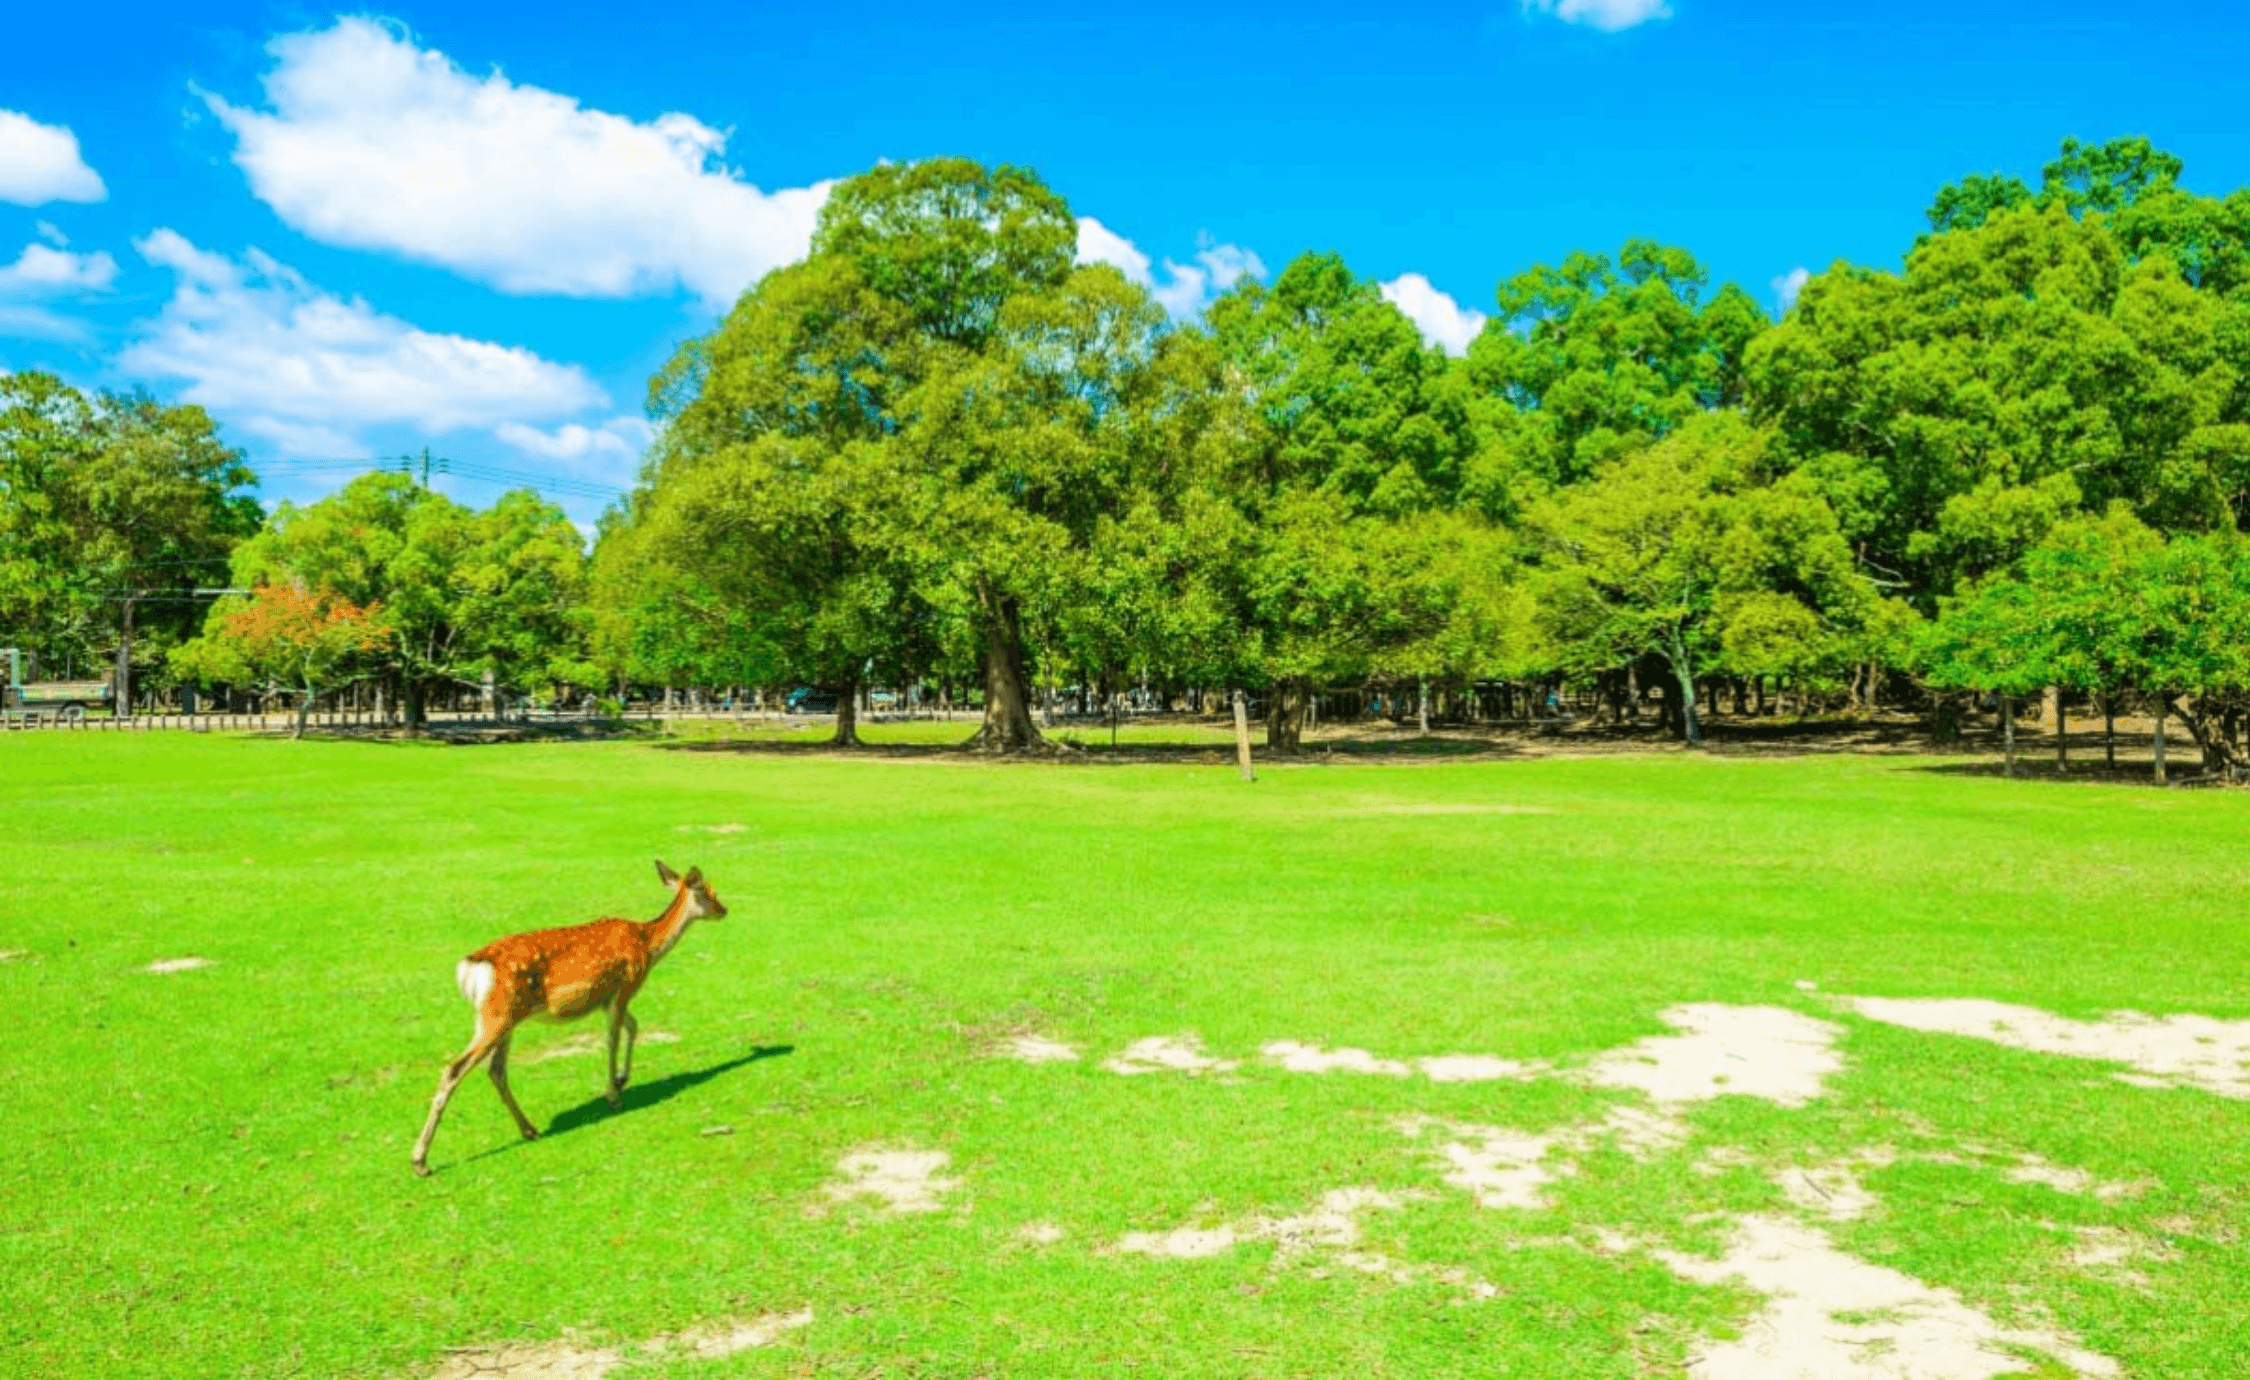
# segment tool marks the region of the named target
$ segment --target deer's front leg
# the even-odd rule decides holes
[[[638,1023],[621,1001],[613,1017],[611,1041],[613,1053],[612,1084],[613,1094],[620,1092],[630,1081],[634,1048],[637,1043]],[[614,1058],[620,1027],[623,1033],[622,1069],[618,1068]]]
[[[607,1011],[607,1032],[608,1078],[605,1087],[605,1096],[613,1111],[621,1108],[620,1093],[625,1084],[625,1077],[621,1076],[619,1050],[621,1029],[631,1020],[624,1000],[621,996],[611,1004]],[[625,1066],[629,1071],[629,1044]]]

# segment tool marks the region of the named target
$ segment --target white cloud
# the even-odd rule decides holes
[[[1809,270],[1801,265],[1771,280],[1781,314],[1785,314],[1792,309],[1810,276]]]
[[[227,412],[230,420],[296,454],[336,455],[356,449],[355,427],[401,423],[429,433],[564,417],[608,402],[601,389],[579,368],[549,362],[529,350],[425,330],[378,312],[361,299],[346,300],[315,287],[295,271],[253,248],[241,263],[200,249],[167,228],[135,242],[143,257],[177,275],[176,293],[119,362],[136,375],[186,379],[185,399]]]
[[[57,247],[66,247],[69,242],[68,236],[51,222],[43,219],[35,221],[35,230],[40,238]]]
[[[1242,275],[1263,279],[1268,269],[1254,252],[1232,244],[1214,243],[1208,235],[1203,236],[1191,263],[1183,264],[1168,258],[1163,261],[1161,278],[1151,270],[1151,259],[1132,242],[1089,216],[1079,219],[1078,262],[1106,262],[1118,267],[1129,279],[1151,289],[1153,296],[1177,319],[1198,317],[1216,295],[1232,286]]]
[[[582,106],[573,97],[511,82],[499,71],[480,77],[371,19],[346,17],[325,31],[279,37],[268,46],[277,63],[263,80],[269,111],[238,107],[212,95],[204,98],[238,140],[235,158],[256,193],[292,227],[326,243],[390,252],[439,265],[510,292],[612,297],[685,289],[721,306],[765,272],[804,255],[829,183],[764,193],[722,162],[728,135],[679,112],[644,122]]]
[[[1451,296],[1436,288],[1425,276],[1418,273],[1407,273],[1379,285],[1383,298],[1392,303],[1418,327],[1426,339],[1452,355],[1462,356],[1482,329],[1487,318],[1483,312],[1461,308]]]
[[[579,475],[608,482],[629,483],[655,432],[643,418],[624,414],[592,426],[570,422],[550,431],[511,420],[494,429],[499,439],[525,453],[562,464],[565,469]]]
[[[83,161],[76,136],[68,127],[43,125],[16,111],[0,109],[0,200],[31,206],[53,201],[99,202],[108,194],[101,178]]]
[[[1566,23],[1581,24],[1603,32],[1617,32],[1651,21],[1671,18],[1672,12],[1665,0],[1521,0],[1525,14],[1549,14]]]
[[[1150,270],[1151,260],[1129,240],[1110,230],[1097,219],[1082,216],[1078,221],[1077,259],[1079,263],[1098,262],[1108,263],[1120,269],[1129,280],[1145,285],[1151,284]]]
[[[13,263],[0,265],[0,335],[63,340],[83,340],[90,334],[85,323],[57,313],[42,303],[47,299],[106,290],[113,284],[119,267],[106,251],[83,255],[31,242]]]
[[[107,289],[114,281],[119,267],[106,251],[83,255],[35,243],[27,245],[14,263],[0,267],[0,297],[20,297]]]

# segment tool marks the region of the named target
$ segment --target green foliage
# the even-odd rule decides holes
[[[479,685],[488,671],[499,686],[522,692],[549,692],[559,683],[591,684],[599,674],[586,659],[586,565],[581,538],[560,509],[524,491],[506,494],[482,513],[418,486],[401,474],[366,474],[326,499],[302,507],[283,503],[260,533],[234,551],[234,579],[246,588],[276,583],[329,591],[356,605],[379,605],[391,639],[377,656],[376,671],[402,695],[410,717],[418,720],[430,692],[445,684]],[[213,611],[214,628],[229,610]]]
[[[1496,312],[1468,353],[1468,376],[1479,392],[1517,413],[1517,425],[1504,429],[1513,465],[1536,483],[1571,484],[1582,480],[1603,464],[1666,434],[1702,411],[1739,401],[1745,349],[1767,322],[1762,309],[1731,283],[1705,304],[1701,299],[1709,274],[1687,251],[1646,240],[1627,241],[1614,261],[1604,254],[1573,253],[1557,267],[1541,265],[1499,285]]]
[[[0,642],[32,650],[48,664],[87,667],[107,663],[119,635],[123,595],[138,591],[149,598],[136,612],[139,660],[156,657],[193,627],[187,591],[219,579],[233,544],[258,528],[261,515],[255,499],[240,490],[255,482],[239,451],[223,444],[210,417],[199,407],[165,405],[144,394],[86,394],[49,373],[0,374]]]

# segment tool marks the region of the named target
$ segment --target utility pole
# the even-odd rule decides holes
[[[132,718],[131,697],[131,646],[136,599],[148,591],[136,590],[125,595],[122,602],[121,639],[117,654],[113,685],[113,716],[119,718]]]

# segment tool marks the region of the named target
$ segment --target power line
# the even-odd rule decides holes
[[[621,498],[629,491],[624,487],[571,477],[537,474],[479,462],[456,460],[448,457],[350,458],[325,458],[305,457],[270,461],[260,468],[261,477],[268,474],[278,478],[305,478],[350,471],[412,473],[416,464],[426,464],[425,476],[447,476],[509,488],[525,488],[551,495],[604,502]]]

